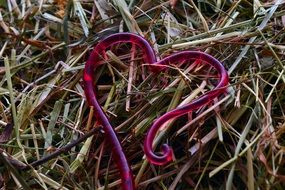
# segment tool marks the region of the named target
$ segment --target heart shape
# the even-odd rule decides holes
[[[93,81],[94,77],[93,75],[94,71],[102,62],[100,62],[100,57],[106,57],[106,50],[111,46],[120,43],[131,43],[140,47],[143,52],[144,61],[149,64],[151,71],[157,73],[164,71],[167,67],[165,65],[176,62],[183,62],[192,59],[199,59],[206,62],[217,70],[219,74],[219,81],[216,87],[188,104],[177,108],[163,115],[156,120],[148,131],[144,144],[144,151],[147,158],[151,163],[158,165],[166,164],[172,160],[173,151],[167,144],[163,144],[161,148],[163,155],[156,155],[152,147],[154,139],[161,126],[168,121],[183,115],[191,111],[207,104],[226,90],[226,86],[228,83],[228,75],[226,70],[222,64],[216,59],[210,55],[199,51],[184,51],[173,54],[157,62],[154,51],[150,45],[145,39],[138,35],[130,33],[118,33],[107,37],[98,43],[93,50],[87,61],[85,66],[83,79],[84,81],[84,89],[89,105],[93,107],[95,116],[100,125],[102,125],[109,143],[112,150],[114,160],[120,172],[122,183],[121,187],[125,190],[131,190],[135,189],[132,172],[130,168],[121,145],[112,126],[97,100]]]

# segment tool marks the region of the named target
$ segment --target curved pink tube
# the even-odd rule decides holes
[[[121,176],[122,184],[122,188],[125,190],[131,190],[135,189],[133,178],[133,175],[119,141],[114,130],[111,125],[107,117],[104,113],[97,100],[96,93],[93,82],[94,80],[94,71],[99,65],[100,58],[105,54],[107,48],[118,43],[124,42],[125,43],[130,42],[135,44],[139,46],[144,52],[144,61],[147,63],[152,63],[156,62],[156,58],[153,50],[147,41],[143,38],[137,35],[128,33],[118,33],[110,36],[98,43],[96,47],[95,47],[86,63],[83,76],[84,84],[84,89],[89,105],[93,107],[95,116],[98,122],[102,125],[105,132],[106,137],[110,146],[112,150],[114,160],[119,170]]]
[[[202,60],[206,62],[212,66],[218,71],[219,75],[219,82],[217,86],[212,90],[188,104],[177,108],[171,111],[166,113],[157,119],[150,128],[144,142],[144,151],[149,161],[154,164],[159,165],[164,165],[172,160],[172,150],[167,144],[163,144],[161,148],[162,152],[162,155],[156,155],[154,152],[152,147],[154,139],[156,135],[159,130],[167,121],[172,119],[183,115],[195,109],[197,109],[207,104],[226,90],[225,86],[228,84],[228,75],[226,70],[222,64],[216,59],[208,54],[202,52],[194,51],[184,51],[172,55],[161,60],[154,64],[164,65],[170,63],[179,62],[183,62],[192,59],[198,59]],[[159,67],[163,69],[163,67]]]
[[[120,172],[122,183],[122,188],[125,190],[131,190],[135,189],[133,179],[133,175],[119,141],[114,130],[99,104],[96,97],[96,93],[93,82],[94,78],[93,74],[95,69],[99,66],[100,57],[104,56],[107,48],[118,43],[132,43],[140,47],[144,55],[144,61],[149,64],[150,69],[154,72],[160,72],[167,68],[162,66],[170,63],[181,62],[193,59],[200,59],[206,62],[212,66],[218,71],[220,80],[217,86],[211,91],[193,101],[189,104],[175,109],[165,114],[156,120],[148,132],[144,144],[144,150],[147,157],[150,162],[157,165],[162,165],[172,160],[172,149],[166,144],[162,144],[162,155],[156,155],[153,150],[152,145],[157,132],[163,124],[169,120],[180,116],[200,107],[205,105],[225,91],[225,87],[228,83],[228,76],[227,72],[221,63],[213,57],[205,53],[196,51],[185,51],[176,53],[157,62],[153,49],[145,39],[135,34],[127,33],[118,33],[108,37],[99,42],[92,52],[85,66],[83,80],[84,78],[84,89],[89,105],[94,107],[94,113],[97,120],[103,127],[106,137],[107,138],[113,153],[114,160]]]

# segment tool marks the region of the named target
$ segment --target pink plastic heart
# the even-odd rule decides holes
[[[204,61],[215,68],[218,72],[219,77],[219,81],[216,87],[212,90],[188,104],[166,113],[157,119],[150,128],[146,136],[144,144],[144,151],[147,158],[151,163],[158,165],[164,165],[172,160],[172,149],[167,144],[163,144],[161,148],[163,154],[159,155],[155,154],[153,148],[152,149],[154,139],[158,131],[163,124],[169,120],[183,115],[191,111],[207,104],[226,90],[226,86],[228,83],[228,74],[222,63],[210,55],[199,51],[184,51],[173,54],[157,62],[154,51],[149,43],[145,39],[138,35],[130,33],[118,33],[109,36],[98,43],[93,50],[85,66],[84,73],[84,89],[89,105],[93,107],[95,116],[98,122],[102,125],[105,132],[105,138],[107,138],[112,151],[113,158],[120,172],[122,183],[121,187],[125,190],[134,190],[135,187],[133,179],[133,175],[123,150],[114,130],[104,112],[98,102],[96,96],[96,92],[94,86],[94,75],[93,77],[94,70],[103,62],[100,62],[102,56],[105,57],[107,48],[118,43],[131,43],[140,47],[143,53],[143,56],[145,63],[149,64],[150,71],[158,73],[166,69],[164,66],[170,63],[183,62],[188,60],[199,59]]]

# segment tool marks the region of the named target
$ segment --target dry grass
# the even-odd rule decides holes
[[[29,171],[18,171],[11,162],[30,163],[52,154],[97,126],[91,110],[86,102],[82,84],[82,70],[92,48],[101,38],[113,33],[127,31],[138,33],[145,36],[152,44],[158,56],[164,57],[176,51],[188,49],[205,51],[222,61],[230,73],[230,83],[227,93],[209,105],[174,121],[169,122],[167,126],[157,137],[156,144],[167,142],[173,147],[176,159],[168,165],[159,167],[151,165],[143,157],[143,141],[147,130],[155,119],[169,110],[186,103],[213,87],[214,80],[207,79],[216,73],[205,67],[171,65],[168,72],[157,75],[152,75],[142,61],[140,51],[127,45],[120,45],[108,52],[110,60],[96,71],[98,82],[99,101],[109,117],[123,145],[127,157],[132,167],[139,189],[266,189],[284,189],[285,173],[284,167],[285,133],[284,97],[285,79],[284,71],[285,27],[285,1],[221,1],[133,1],[117,0],[107,1],[45,0],[33,1],[0,0],[0,132],[0,189],[107,189],[118,189],[120,180],[116,167],[112,161],[108,143],[104,138],[102,130],[93,130],[92,136],[68,150]],[[11,125],[14,127],[10,138]]]

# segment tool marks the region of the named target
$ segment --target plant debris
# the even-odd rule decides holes
[[[6,0],[0,2],[0,177],[0,189],[118,189],[120,185],[120,177],[107,142],[104,138],[104,133],[93,115],[93,109],[88,106],[83,89],[82,76],[85,63],[97,42],[111,34],[121,32],[132,32],[144,36],[152,45],[159,59],[182,50],[194,50],[207,52],[222,62],[229,72],[230,82],[226,93],[209,105],[170,122],[160,132],[155,141],[157,147],[166,142],[174,149],[175,161],[164,166],[154,166],[144,158],[143,145],[146,133],[153,121],[166,112],[191,101],[215,86],[217,73],[210,67],[205,67],[197,60],[169,65],[168,72],[155,75],[148,70],[141,50],[128,44],[119,44],[110,48],[106,55],[108,59],[94,73],[98,87],[98,100],[116,131],[134,175],[137,189],[283,189],[285,176],[284,163],[285,138],[284,93],[285,85],[284,68],[284,58],[285,42],[284,29],[285,5],[282,0],[272,1],[175,1],[144,1],[106,0],[92,1],[57,0],[25,1]],[[18,170],[23,167],[27,170]]]

